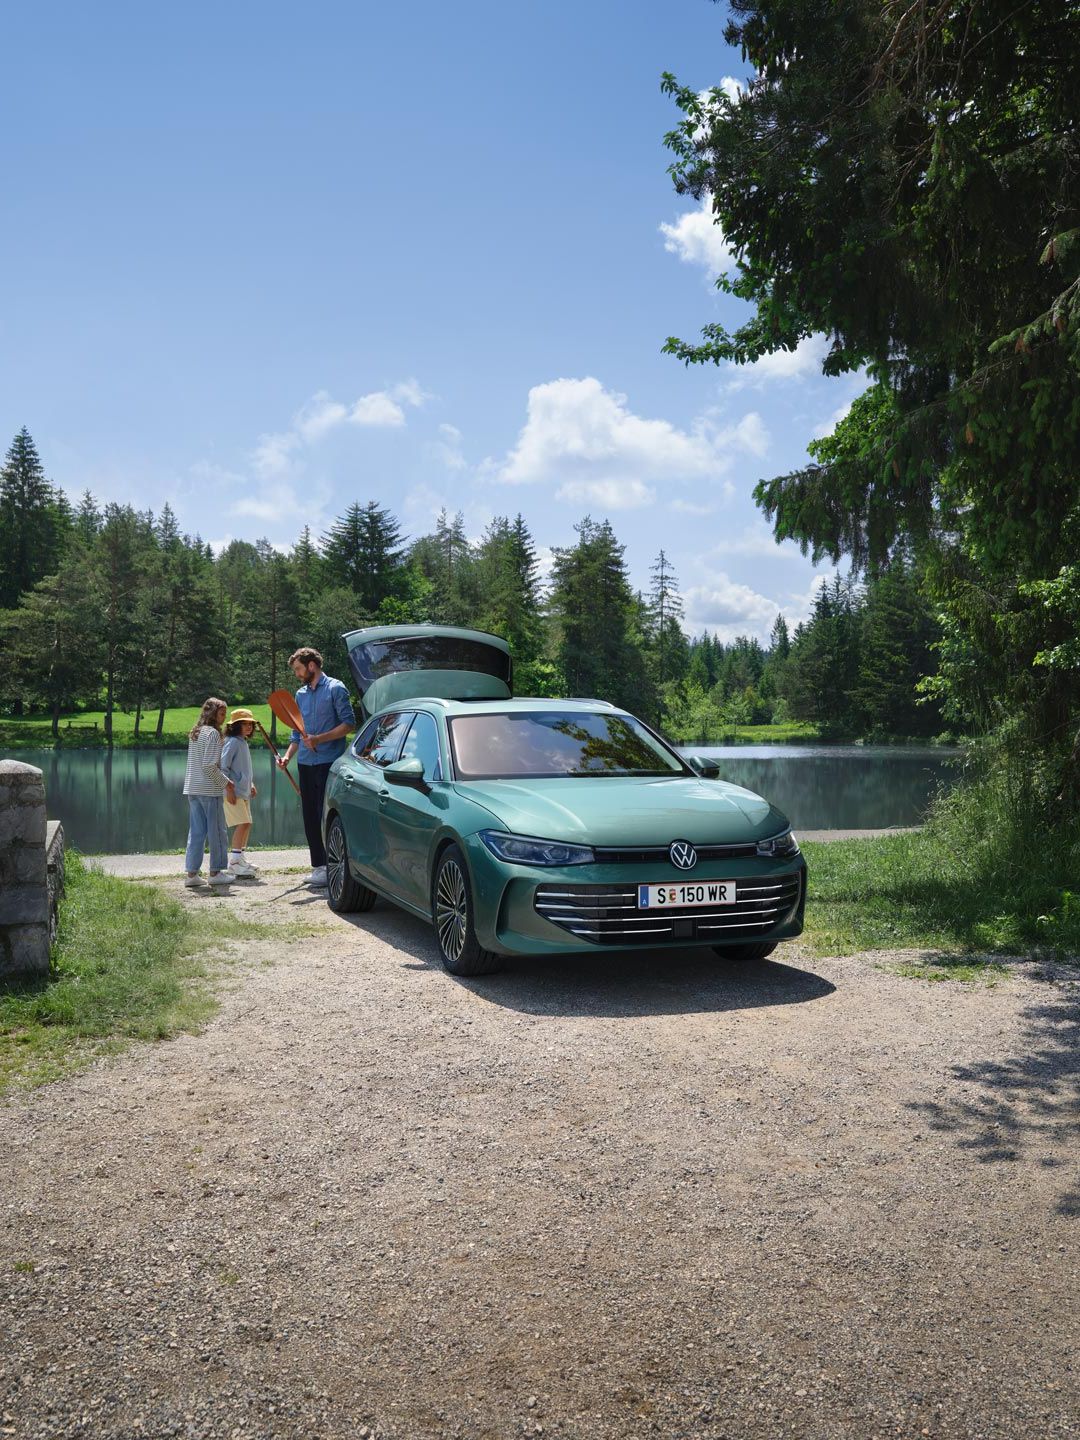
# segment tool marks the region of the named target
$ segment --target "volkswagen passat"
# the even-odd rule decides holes
[[[732,960],[760,959],[802,930],[806,866],[786,818],[758,795],[722,781],[713,762],[682,756],[634,715],[601,701],[511,698],[511,659],[505,641],[475,631],[421,626],[368,628],[344,636],[367,718],[350,750],[332,765],[324,810],[329,904],[338,912],[369,910],[379,895],[432,923],[444,966],[455,976],[496,971],[507,955],[708,946]]]

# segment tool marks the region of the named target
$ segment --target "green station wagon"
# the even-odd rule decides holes
[[[714,761],[682,756],[641,720],[601,700],[512,698],[512,662],[507,644],[493,635],[445,627],[370,627],[343,636],[367,718],[350,749],[331,768],[324,811],[329,903],[337,912],[366,911],[380,895],[433,924],[444,966],[455,976],[496,971],[507,956],[708,946],[728,960],[760,959],[803,929],[806,865],[785,816],[758,795],[722,781]]]

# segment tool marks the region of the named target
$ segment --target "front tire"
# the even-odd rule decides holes
[[[464,855],[458,846],[452,845],[442,853],[436,867],[432,888],[432,913],[440,954],[444,968],[453,976],[468,977],[489,974],[502,969],[503,957],[480,946],[476,935],[471,887]]]
[[[350,873],[347,842],[343,824],[339,816],[333,815],[327,833],[326,844],[328,904],[335,913],[353,913],[370,911],[377,898],[376,892],[358,882]]]
[[[777,942],[754,942],[737,945],[713,947],[716,955],[722,959],[737,962],[749,962],[762,960],[768,957],[776,948]]]

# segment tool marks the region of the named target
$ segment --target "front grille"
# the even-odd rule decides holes
[[[538,885],[533,903],[538,914],[571,934],[601,944],[622,946],[666,940],[715,939],[737,939],[761,936],[790,917],[800,898],[800,873],[771,876],[752,876],[736,880],[736,904],[709,910],[700,907],[659,911],[638,910],[636,885]]]
[[[639,848],[607,847],[592,847],[597,863],[669,863],[670,845],[662,845]],[[721,844],[694,846],[699,861],[755,856],[757,852],[756,843],[743,843]]]

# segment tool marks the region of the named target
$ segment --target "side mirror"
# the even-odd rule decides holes
[[[425,790],[429,788],[424,776],[423,762],[417,757],[412,757],[395,762],[384,769],[384,776],[388,783],[407,786]]]
[[[720,777],[721,769],[718,761],[712,758],[698,755],[691,755],[686,758],[689,765],[703,778],[715,779]]]

